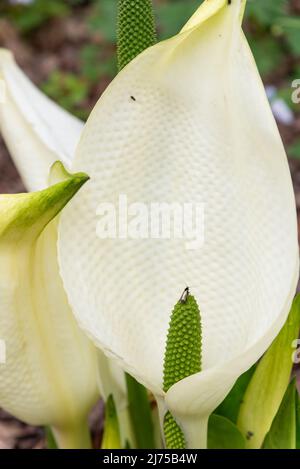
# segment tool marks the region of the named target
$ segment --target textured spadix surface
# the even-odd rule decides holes
[[[202,326],[202,372],[185,379],[171,387],[166,396],[166,404],[175,415],[207,415],[223,398],[239,374],[257,360],[274,338],[286,319],[294,292],[298,273],[298,254],[294,197],[285,152],[251,53],[240,26],[244,2],[240,0],[206,0],[180,34],[145,51],[126,67],[116,78],[98,102],[86,125],[75,156],[74,168],[85,170],[92,178],[63,214],[60,232],[60,254],[61,270],[70,301],[81,325],[99,346],[157,394],[162,396],[163,362],[170,314],[184,287],[189,286],[200,307]],[[118,203],[119,194],[126,194],[129,202],[205,203],[205,242],[201,249],[187,251],[184,240],[131,239],[98,239],[96,233],[98,205],[104,202]]]
[[[78,447],[88,445],[87,437],[81,438],[88,412],[97,398],[96,372],[97,368],[97,352],[93,345],[78,327],[68,303],[58,271],[57,252],[57,235],[56,220],[51,221],[88,178],[82,174],[71,176],[64,173],[65,180],[43,191],[29,194],[7,195],[0,195],[0,257],[1,261],[0,278],[0,337],[6,344],[6,363],[0,364],[0,405],[17,417],[33,425],[52,425],[57,433],[59,443],[67,447]]]
[[[11,53],[5,49],[0,49],[0,130],[7,144],[14,161],[28,190],[39,190],[48,186],[48,178],[50,166],[58,159],[64,162],[68,167],[75,151],[83,125],[80,121],[61,108],[37,89],[16,64]]]

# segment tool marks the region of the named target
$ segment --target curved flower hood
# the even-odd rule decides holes
[[[68,113],[53,102],[37,88],[30,81],[16,64],[12,55],[9,51],[0,48],[0,79],[4,84],[4,100],[0,101],[0,131],[9,149],[12,157],[28,190],[37,190],[48,186],[50,168],[56,160],[60,160],[70,167],[81,132],[83,123]],[[39,244],[44,248],[39,250],[39,256],[40,268],[37,264],[33,267],[42,278],[32,286],[41,289],[35,293],[41,298],[45,295],[43,278],[47,273],[47,282],[51,287],[51,291],[57,290],[56,307],[58,313],[61,309],[61,321],[54,326],[52,341],[58,341],[65,336],[65,356],[73,354],[72,349],[74,345],[71,337],[69,345],[67,329],[73,330],[74,326],[71,311],[66,301],[58,270],[56,255],[57,222],[46,228]],[[86,347],[91,350],[90,362],[86,367],[86,372],[97,359],[98,365],[95,374],[102,396],[106,400],[109,394],[113,392],[118,410],[123,441],[129,437],[126,412],[127,405],[125,384],[123,371],[107,360],[100,352],[95,350],[87,342]],[[10,398],[6,399],[0,391],[0,402],[21,418],[31,422],[47,422],[39,406],[35,411],[41,413],[41,419],[32,416],[32,408],[24,406],[24,412],[20,413],[19,400],[13,406]],[[29,373],[21,359],[18,366],[19,371],[17,375],[10,374],[10,386],[17,388],[18,376]],[[60,165],[56,163],[51,172],[51,183],[61,182]],[[67,364],[66,375],[72,374],[73,361]],[[46,272],[42,269],[48,265],[53,267]],[[32,400],[32,392],[28,390],[28,399]],[[53,421],[54,409],[49,407]],[[86,383],[86,391],[88,400],[89,391]],[[49,308],[49,315],[56,313]],[[76,334],[81,338],[81,333],[79,329]],[[39,345],[35,341],[33,348]],[[70,325],[66,323],[70,318]],[[82,378],[78,376],[80,383]],[[64,362],[63,356],[60,361]]]
[[[73,176],[65,175],[63,181],[43,191],[28,194],[0,195],[0,257],[1,261],[0,280],[0,337],[6,344],[6,362],[0,365],[0,405],[17,417],[34,425],[52,425],[59,443],[64,447],[80,447],[89,445],[88,433],[84,434],[87,416],[98,395],[96,379],[97,367],[97,354],[93,345],[78,327],[71,310],[58,272],[57,251],[57,229],[55,220],[51,221],[62,208],[87,180],[86,174],[78,174]]]
[[[61,108],[35,87],[16,64],[11,53],[5,49],[0,49],[0,81],[3,80],[4,86],[4,101],[0,100],[0,131],[7,144],[11,154],[27,189],[33,191],[48,187],[49,168],[59,158],[66,166],[70,166],[70,162],[74,154],[83,126],[82,122]]]
[[[286,320],[298,279],[298,251],[295,203],[286,155],[253,58],[241,28],[241,17],[245,5],[243,0],[206,0],[180,34],[147,50],[122,70],[98,102],[85,126],[72,168],[86,171],[92,178],[63,214],[60,227],[60,258],[61,270],[67,292],[78,321],[97,345],[155,393],[182,424],[187,433],[196,416],[205,419],[225,396],[238,376],[255,362],[270,344]],[[205,204],[205,243],[200,249],[188,250],[184,239],[99,239],[96,234],[99,203],[118,203],[119,194],[126,194],[129,204],[139,202],[149,204],[153,202]],[[200,305],[203,332],[202,355],[203,371],[173,385],[165,396],[162,390],[163,364],[169,319],[172,308],[187,284]],[[190,445],[198,444],[189,437]]]

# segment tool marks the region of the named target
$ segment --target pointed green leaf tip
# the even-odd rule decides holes
[[[289,384],[284,397],[277,414],[272,423],[270,430],[267,434],[263,444],[263,449],[296,449],[296,384],[295,379]]]
[[[174,308],[171,317],[168,334],[164,362],[163,388],[166,393],[172,385],[185,378],[201,371],[201,323],[199,307],[194,297],[188,293],[190,289],[186,288],[181,298]],[[185,448],[185,439],[182,431],[171,414],[168,411],[164,420],[164,430],[166,445],[168,449],[176,449]]]
[[[133,425],[133,429],[138,449],[154,449],[155,447],[154,429],[152,419],[150,403],[148,397],[148,393],[145,387],[140,385],[133,377],[126,373],[125,375],[128,394],[129,411]]]
[[[59,171],[61,175],[61,181],[43,190],[36,192],[21,194],[0,195],[0,241],[3,243],[31,240],[38,236],[46,226],[64,207],[78,191],[81,187],[89,178],[85,173],[68,174],[61,162],[55,163],[52,171],[57,172],[57,181]]]
[[[152,0],[119,0],[118,9],[118,61],[119,71],[123,68],[138,55],[147,48],[155,44],[156,40],[156,36]]]
[[[116,409],[114,399],[112,395],[110,395],[107,400],[105,410],[105,420],[104,431],[101,449],[122,449],[120,431],[118,418]]]
[[[259,362],[252,377],[244,395],[239,411],[237,422],[238,427],[246,439],[246,449],[259,449],[263,442],[266,434],[269,430],[273,420],[278,411],[288,385],[293,365],[292,356],[292,343],[299,336],[300,316],[300,295],[298,294],[294,300],[287,320],[284,326],[269,348]]]

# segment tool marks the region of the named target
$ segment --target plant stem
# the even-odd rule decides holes
[[[186,441],[186,449],[207,449],[207,435],[208,421],[208,417],[204,417],[190,416],[192,417],[182,419],[176,418],[177,421],[184,433]]]
[[[91,449],[92,446],[91,441],[90,432],[87,421],[82,420],[71,426],[67,428],[57,427],[53,427],[51,428],[59,448],[62,449]]]

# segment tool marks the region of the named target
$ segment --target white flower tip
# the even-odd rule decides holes
[[[0,67],[7,62],[14,62],[14,55],[8,50],[4,48],[0,48]]]

